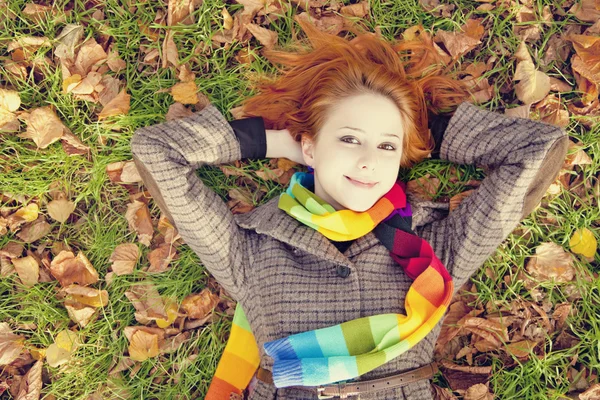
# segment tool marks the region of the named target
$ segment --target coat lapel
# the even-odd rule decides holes
[[[238,214],[234,216],[240,227],[254,230],[258,233],[267,235],[303,251],[332,262],[350,266],[349,258],[379,243],[372,231],[351,244],[345,254],[340,253],[336,247],[321,233],[290,216],[278,207],[279,196],[275,196],[266,203],[245,214]]]

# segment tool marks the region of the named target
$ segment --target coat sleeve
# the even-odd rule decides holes
[[[248,130],[239,125],[234,129],[214,105],[210,104],[192,116],[137,129],[131,139],[131,149],[136,166],[148,190],[161,210],[176,228],[184,241],[198,256],[203,264],[224,288],[237,300],[241,297],[245,288],[246,269],[249,263],[246,237],[248,233],[237,225],[228,207],[218,195],[204,184],[195,172],[198,167],[232,162],[244,157],[243,153],[256,154],[256,150],[247,146],[243,151],[235,132],[246,132],[244,142],[249,144]]]
[[[562,129],[553,125],[521,118],[514,118],[480,109],[469,103],[462,103],[450,120],[441,144],[439,158],[460,164],[475,164],[486,167],[489,171],[479,187],[454,210],[442,219],[431,221],[415,228],[416,233],[430,243],[435,253],[444,264],[454,280],[456,292],[470,277],[496,250],[521,221],[537,206],[549,186],[557,176],[568,150],[568,137]]]

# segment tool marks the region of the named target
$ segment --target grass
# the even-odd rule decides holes
[[[162,38],[167,30],[175,31],[180,60],[189,64],[200,90],[232,120],[229,110],[253,92],[244,76],[249,73],[276,72],[260,54],[257,43],[251,42],[256,60],[248,67],[233,62],[235,53],[246,46],[235,42],[229,49],[214,49],[210,56],[195,53],[199,46],[210,45],[210,33],[223,25],[220,11],[225,5],[232,14],[242,6],[214,0],[206,0],[192,13],[196,22],[188,26],[167,27],[153,22],[162,2],[140,1],[120,2],[108,0],[100,7],[105,13],[105,21],[95,21],[86,1],[56,1],[57,16],[34,22],[20,14],[26,1],[12,0],[7,5],[17,18],[3,18],[0,27],[0,60],[10,59],[6,43],[31,34],[55,39],[66,22],[85,25],[84,37],[109,35],[128,67],[118,74],[131,97],[131,112],[104,122],[97,122],[98,105],[63,94],[61,69],[47,64],[45,76],[30,74],[23,79],[15,78],[0,64],[1,85],[19,90],[23,110],[52,104],[60,118],[91,150],[91,158],[69,157],[58,143],[39,151],[31,141],[8,134],[0,135],[0,190],[48,201],[51,184],[63,188],[77,204],[75,214],[80,224],[53,224],[53,231],[39,242],[62,242],[84,252],[103,278],[108,271],[109,258],[116,244],[135,242],[135,235],[129,232],[124,215],[129,200],[126,188],[110,182],[104,168],[109,163],[131,159],[129,141],[135,129],[162,121],[173,98],[167,93],[159,93],[178,82],[175,72],[144,63],[140,47],[162,51],[161,42],[149,42],[138,22],[159,31]],[[110,300],[98,319],[79,331],[83,344],[66,366],[48,368],[49,376],[42,393],[45,399],[87,399],[92,393],[102,393],[102,398],[137,399],[182,399],[203,398],[228,335],[230,317],[221,314],[219,320],[193,331],[189,341],[173,353],[149,359],[118,377],[107,374],[126,351],[128,343],[122,332],[127,325],[136,325],[133,307],[123,293],[141,279],[150,279],[163,295],[173,295],[179,300],[207,286],[209,277],[195,254],[184,245],[179,258],[167,272],[149,276],[138,271],[131,275],[116,277],[109,287],[102,280],[99,288],[109,290]],[[572,299],[573,287],[567,284],[543,283],[538,288],[551,303],[572,302],[576,312],[566,322],[579,344],[569,349],[553,349],[554,333],[545,342],[546,356],[506,368],[502,360],[492,357],[491,389],[501,399],[562,399],[570,387],[565,377],[573,356],[589,370],[600,370],[600,310],[600,281],[581,279],[585,271],[598,272],[598,263],[592,264],[577,262],[580,273],[573,285],[582,298]],[[478,294],[471,306],[502,305],[521,299],[532,300],[531,293],[517,276],[536,245],[551,240],[566,247],[575,228],[588,227],[598,236],[599,202],[582,203],[575,193],[565,190],[531,214],[472,278]],[[462,61],[484,61],[494,54],[498,59],[494,68],[484,74],[496,88],[496,96],[481,107],[497,111],[518,102],[512,90],[501,94],[498,90],[511,84],[515,66],[513,55],[519,42],[512,29],[517,24],[514,13],[502,18],[502,9],[481,12],[474,9],[481,3],[469,0],[458,1],[451,18],[441,18],[423,10],[417,0],[384,1],[372,0],[370,18],[363,23],[372,30],[377,26],[387,39],[397,37],[407,28],[420,23],[428,30],[457,30],[468,18],[484,18],[491,26],[480,50],[466,54]],[[35,322],[35,329],[19,328],[15,331],[26,336],[29,345],[41,348],[52,344],[57,333],[72,324],[60,300],[56,298],[57,282],[42,283],[28,289],[14,275],[0,278],[0,319],[14,327]],[[463,182],[484,177],[482,170],[472,166],[458,166],[459,183],[450,183],[450,162],[429,160],[399,174],[404,181],[429,174],[441,180],[439,196],[451,196],[464,190]],[[589,131],[572,118],[568,135],[580,141],[594,162],[582,171],[585,180],[595,181],[600,161],[600,125]],[[542,28],[542,38],[532,46],[534,61],[542,59],[549,36],[579,22],[570,14]],[[234,177],[227,177],[217,168],[204,168],[199,176],[225,200],[228,190],[236,186]],[[269,26],[279,34],[279,44],[285,47],[291,43],[292,29],[299,30],[292,18],[296,10],[292,10]],[[269,190],[256,206],[278,194],[283,188],[250,173],[263,167],[265,160],[250,160],[242,169]],[[550,75],[575,83],[569,70],[554,63],[542,69]],[[564,6],[567,1],[533,0],[534,8],[541,10],[545,5]],[[50,48],[42,48],[32,57],[44,63],[44,56],[51,56]],[[0,247],[18,239],[11,233],[0,237]],[[558,219],[556,225],[547,225],[541,218],[549,214]],[[576,92],[562,93],[565,102],[579,97]],[[159,217],[159,209],[151,202],[152,217]],[[434,382],[447,386],[441,373]],[[493,270],[495,277],[486,275],[486,268]]]

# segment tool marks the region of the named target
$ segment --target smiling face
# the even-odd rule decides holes
[[[359,212],[365,211],[374,205],[376,201],[388,192],[396,182],[402,154],[403,126],[400,112],[396,105],[387,97],[370,93],[362,93],[340,100],[329,110],[323,126],[317,133],[316,143],[306,138],[302,139],[303,160],[314,169],[315,185],[315,194],[333,206],[336,210],[349,209]]]

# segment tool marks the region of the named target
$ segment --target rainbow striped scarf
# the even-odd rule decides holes
[[[296,334],[263,344],[265,353],[274,359],[273,382],[276,387],[301,386],[317,386],[355,378],[384,364],[413,347],[429,333],[445,314],[453,294],[453,283],[451,277],[428,243],[411,230],[412,213],[405,194],[405,184],[399,181],[367,211],[336,210],[308,189],[314,187],[314,176],[308,173],[296,172],[287,190],[280,197],[278,206],[291,216],[336,241],[353,240],[372,231],[390,252],[391,256],[413,281],[405,299],[406,314],[383,314],[360,318],[329,327]],[[238,303],[230,337],[206,397],[209,400],[229,400],[232,393],[241,394],[250,381],[259,364],[258,348],[242,309]]]

